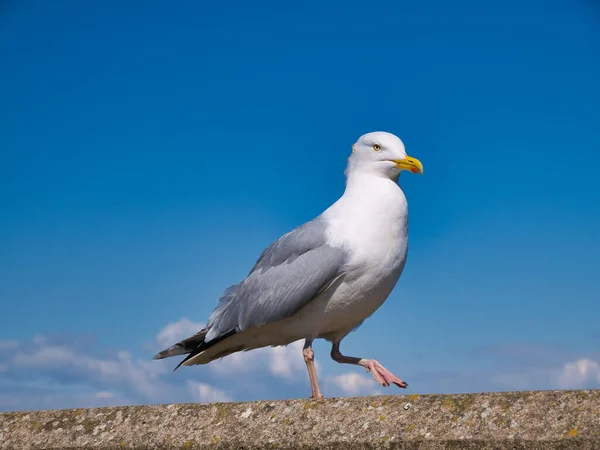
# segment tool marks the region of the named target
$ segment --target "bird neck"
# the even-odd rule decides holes
[[[379,172],[372,170],[350,170],[346,172],[346,186],[344,196],[359,196],[376,194],[372,191],[384,190],[391,191],[398,191],[402,192],[398,184],[398,177],[393,179]]]
[[[398,183],[386,176],[370,171],[354,171],[347,174],[346,188],[344,193],[336,203],[330,207],[327,216],[336,215],[343,217],[347,220],[361,220],[365,218],[398,222],[403,222],[407,220],[407,203],[406,198]]]

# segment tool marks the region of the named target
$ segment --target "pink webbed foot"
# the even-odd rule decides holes
[[[393,374],[375,360],[363,359],[358,363],[366,368],[367,372],[370,372],[374,379],[382,386],[386,387],[393,383],[394,384],[401,388],[406,388],[408,384]]]

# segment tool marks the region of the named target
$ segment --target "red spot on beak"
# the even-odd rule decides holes
[[[411,168],[411,172],[415,174],[418,173],[418,169],[416,168]]]

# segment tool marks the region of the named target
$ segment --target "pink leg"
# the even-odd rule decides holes
[[[339,349],[339,343],[337,343],[332,345],[331,357],[337,362],[341,363],[359,365],[365,367],[366,369],[380,385],[386,387],[393,383],[394,384],[401,388],[405,388],[408,386],[406,382],[397,377],[380,364],[378,361],[370,359],[365,359],[353,357],[350,357],[342,355]]]
[[[303,354],[306,365],[308,370],[312,393],[310,398],[324,398],[320,390],[317,378],[316,370],[314,362],[314,352],[312,349],[312,340],[307,339],[304,346],[303,350]]]
[[[358,364],[366,368],[367,372],[370,372],[374,379],[381,385],[385,387],[389,386],[392,383],[396,385],[401,388],[405,388],[408,386],[406,382],[397,377],[375,360],[365,359],[361,359]]]

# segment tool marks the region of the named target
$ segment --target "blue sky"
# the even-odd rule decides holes
[[[377,359],[409,383],[408,393],[577,387],[600,387],[600,283],[597,260],[600,249],[600,187],[596,174],[600,161],[600,9],[591,1],[510,0],[493,4],[474,1],[372,2],[184,2],[14,2],[0,7],[0,346],[0,410],[179,401],[240,400],[303,397],[309,393],[307,374],[298,347],[256,351],[212,365],[169,372],[177,360],[150,361],[159,346],[194,330],[206,320],[223,289],[244,277],[264,247],[287,231],[319,214],[343,193],[345,164],[352,143],[364,132],[384,130],[401,136],[409,154],[424,162],[425,176],[401,176],[410,211],[410,253],[404,274],[386,304],[343,342],[346,353]],[[363,369],[331,362],[325,342],[314,346],[325,396],[401,392],[379,389]]]

